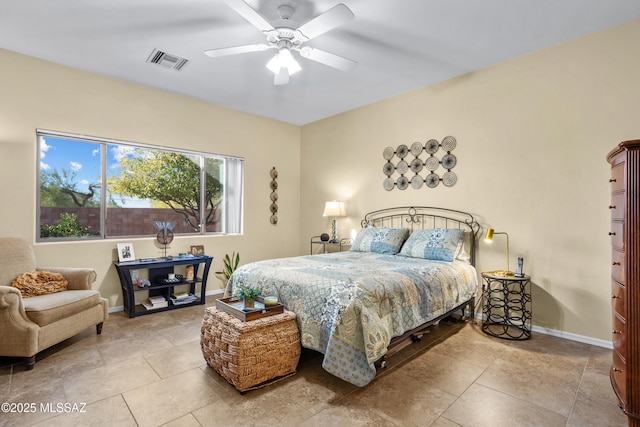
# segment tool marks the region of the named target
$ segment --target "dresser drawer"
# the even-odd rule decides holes
[[[616,390],[618,397],[622,400],[625,407],[628,401],[626,391],[626,378],[627,372],[626,365],[617,352],[614,349],[611,371],[611,378],[612,384]]]
[[[626,192],[621,192],[612,195],[611,199],[611,203],[609,206],[612,221],[613,220],[623,220],[625,216],[625,206]]]
[[[626,320],[627,313],[626,312],[626,301],[625,288],[621,285],[613,281],[611,288],[612,306],[614,316],[617,314],[621,317]]]
[[[618,316],[614,311],[612,326],[613,324],[612,338],[614,349],[618,351],[620,354],[625,355],[627,350],[626,343],[626,326],[625,321]]]
[[[612,167],[611,174],[611,180],[610,178],[611,186],[611,191],[616,192],[624,189],[624,173],[625,161]]]
[[[615,222],[615,221],[611,223],[611,229],[610,234],[612,247],[618,250],[623,251],[625,250],[624,243],[624,223],[620,222]]]
[[[625,252],[618,251],[616,250],[612,250],[612,264],[611,268],[612,278],[621,284],[626,285],[625,280],[626,267],[625,262]]]

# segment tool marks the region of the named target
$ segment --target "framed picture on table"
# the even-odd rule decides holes
[[[191,253],[192,255],[197,256],[204,255],[204,246],[202,245],[194,245],[190,247]]]
[[[135,260],[135,256],[133,247],[132,243],[117,243],[117,247],[119,262],[124,262],[131,261]]]

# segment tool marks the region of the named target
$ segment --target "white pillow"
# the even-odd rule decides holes
[[[465,231],[462,240],[461,240],[457,251],[455,257],[456,260],[460,260],[469,263],[472,261],[470,255],[471,251],[473,234],[469,231]]]

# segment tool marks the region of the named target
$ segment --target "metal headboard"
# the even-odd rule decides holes
[[[454,228],[463,229],[471,233],[470,252],[470,263],[475,266],[476,244],[476,238],[480,228],[479,224],[471,214],[465,212],[443,208],[433,207],[411,206],[413,207],[398,207],[379,210],[371,212],[366,214],[361,222],[363,228],[368,226],[399,227],[408,227],[410,231],[422,229],[443,228]]]

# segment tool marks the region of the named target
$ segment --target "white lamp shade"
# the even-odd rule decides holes
[[[345,217],[346,213],[344,205],[344,202],[336,201],[327,201],[324,208],[323,217]]]

